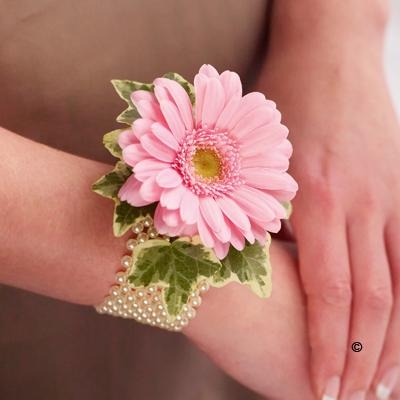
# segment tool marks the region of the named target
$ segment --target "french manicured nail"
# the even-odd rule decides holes
[[[361,390],[356,392],[355,392],[350,396],[349,400],[366,400],[366,392]]]
[[[340,388],[340,378],[339,376],[335,376],[328,379],[325,390],[323,395],[322,400],[337,400],[339,394]]]
[[[379,400],[388,400],[399,378],[400,374],[400,366],[396,366],[391,368],[390,368],[382,378],[376,389],[376,395]]]

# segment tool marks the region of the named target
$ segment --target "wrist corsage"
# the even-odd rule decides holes
[[[96,307],[99,312],[129,318],[166,329],[180,331],[195,315],[196,309],[201,303],[201,294],[211,287],[220,287],[232,281],[248,285],[258,296],[267,297],[271,291],[271,269],[269,261],[270,232],[279,232],[282,219],[288,218],[290,203],[299,186],[287,172],[293,147],[287,139],[288,130],[281,122],[281,116],[274,103],[257,91],[243,96],[240,78],[236,73],[227,70],[220,74],[210,65],[203,65],[195,77],[193,85],[176,73],[168,73],[149,84],[126,80],[112,80],[113,85],[120,97],[128,103],[128,108],[117,117],[117,121],[129,126],[106,134],[103,141],[105,146],[118,160],[114,169],[92,185],[93,191],[115,201],[113,228],[115,236],[121,236],[130,231],[132,236],[127,242],[128,255],[123,255],[116,282],[102,304]]]

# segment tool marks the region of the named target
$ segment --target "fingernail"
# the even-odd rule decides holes
[[[388,400],[398,380],[400,373],[400,366],[396,366],[391,368],[390,368],[383,377],[379,384],[377,386],[376,391],[376,395],[378,399],[379,400]]]
[[[356,392],[355,392],[350,396],[349,400],[365,400],[366,398],[366,392],[361,390]]]
[[[323,395],[322,400],[336,400],[339,394],[340,388],[340,378],[339,376],[335,376],[328,379],[325,390]]]

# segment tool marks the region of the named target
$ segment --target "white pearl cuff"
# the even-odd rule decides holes
[[[108,294],[100,305],[95,307],[98,312],[102,314],[107,314],[128,319],[133,319],[141,323],[173,331],[181,331],[196,314],[196,310],[201,304],[201,294],[208,291],[209,287],[208,283],[205,281],[200,282],[195,290],[190,294],[187,304],[183,306],[182,312],[173,319],[168,316],[164,299],[164,287],[156,285],[150,285],[146,287],[136,287],[128,281],[129,269],[131,262],[131,255],[124,255],[121,260],[121,264],[122,270],[116,273],[115,284],[110,289]],[[132,254],[136,245],[147,240],[164,238],[166,240],[170,239],[164,236],[160,236],[154,226],[152,218],[148,216],[133,225],[132,230],[135,236],[127,241],[127,248]]]

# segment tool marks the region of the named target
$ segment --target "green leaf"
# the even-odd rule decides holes
[[[180,84],[185,90],[189,96],[190,99],[192,104],[196,103],[195,102],[195,97],[194,86],[184,78],[180,75],[174,72],[170,72],[165,74],[164,73],[164,77],[169,79],[174,80]]]
[[[111,82],[119,96],[128,103],[129,106],[133,108],[134,106],[132,102],[130,97],[132,92],[138,90],[142,90],[153,91],[154,87],[153,83],[143,83],[135,81],[127,80],[120,80],[113,79]]]
[[[117,118],[117,122],[124,123],[130,125],[138,118],[141,116],[132,102],[131,97],[131,92],[138,90],[142,90],[153,91],[154,87],[153,83],[143,83],[135,81],[125,80],[115,80],[114,78],[111,82],[119,96],[128,103],[128,108],[123,111]]]
[[[120,123],[124,123],[130,125],[138,118],[140,117],[140,115],[137,110],[135,106],[134,108],[129,108],[125,109],[122,113],[117,116],[116,121]]]
[[[117,129],[105,134],[103,137],[103,143],[107,150],[114,156],[118,158],[122,158],[122,150],[119,145],[118,142],[118,138],[119,134],[124,130],[122,129]]]
[[[103,176],[97,181],[92,185],[92,190],[97,193],[104,197],[116,200],[118,199],[118,192],[121,187],[132,173],[132,170],[123,162],[119,161],[114,169],[109,173]]]
[[[131,205],[125,201],[116,200],[114,212],[114,218],[113,227],[114,235],[119,237],[126,233],[130,228],[134,224],[138,218],[148,215],[153,216],[156,207],[156,203],[153,203],[146,206],[139,207],[135,207]]]
[[[285,202],[283,202],[281,203],[284,208],[285,208],[287,216],[286,219],[289,219],[292,213],[293,207],[292,208],[292,203],[289,201]]]
[[[232,281],[243,283],[250,287],[254,293],[261,297],[268,297],[271,292],[271,267],[269,257],[269,249],[270,239],[269,235],[266,245],[262,246],[257,243],[251,244],[247,243],[243,250],[239,251],[231,246],[227,255],[222,261],[222,267],[215,277],[216,284],[220,286]]]
[[[181,312],[182,308],[187,302],[190,294],[202,279],[213,277],[221,267],[220,261],[216,257],[212,250],[200,244],[194,244],[187,239],[181,238],[171,243],[165,240],[158,239],[150,240],[137,246],[135,250],[129,277],[129,281],[136,286],[147,286],[151,283],[160,284],[165,287],[164,294],[164,300],[167,306],[167,310],[171,316],[176,316]]]

